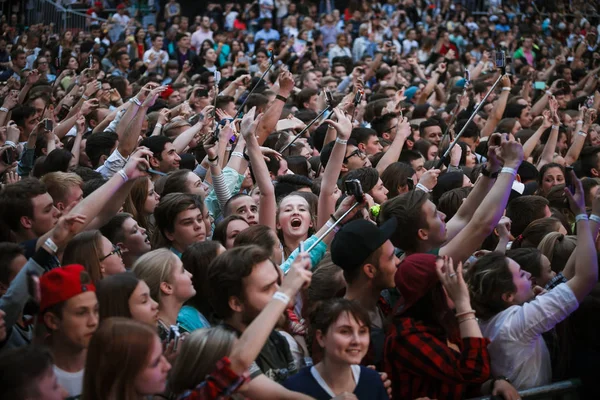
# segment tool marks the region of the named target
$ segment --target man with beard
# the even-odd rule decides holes
[[[216,258],[210,265],[208,270],[209,290],[209,301],[218,317],[222,319],[225,327],[241,334],[260,313],[273,297],[278,295],[281,273],[278,267],[271,261],[269,252],[257,246],[240,246],[227,251]],[[251,381],[243,395],[253,398],[263,398],[266,393],[276,398],[306,398],[299,394],[292,392],[277,384],[297,372],[298,368],[292,356],[288,342],[282,334],[274,330],[269,337],[256,360],[250,368]],[[283,313],[277,326],[281,326],[286,322]],[[297,263],[307,262],[303,257],[298,257]]]

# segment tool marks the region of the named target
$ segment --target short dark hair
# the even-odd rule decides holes
[[[203,209],[202,199],[198,196],[190,194],[178,193],[171,193],[161,198],[161,201],[155,209],[154,214],[156,222],[156,230],[168,244],[170,242],[166,237],[165,232],[173,232],[177,215],[183,211],[196,208]]]
[[[397,196],[399,194],[398,187],[408,185],[408,179],[411,179],[415,172],[411,165],[403,162],[394,162],[387,167],[380,176],[384,185],[388,191],[388,198],[390,199]],[[412,188],[408,187],[409,191]]]
[[[71,161],[74,156],[71,152],[63,148],[56,148],[49,153],[44,161],[42,169],[44,174],[55,172],[67,172]]]
[[[326,334],[329,328],[343,313],[347,313],[370,330],[371,323],[369,315],[366,309],[363,308],[360,303],[354,300],[350,300],[343,298],[333,298],[321,302],[314,308],[309,317],[310,330],[313,335],[317,330],[322,332],[322,334]]]
[[[105,131],[100,133],[94,134],[87,139],[85,151],[91,162],[93,167],[99,167],[100,157],[104,156],[108,157],[115,145],[118,139],[118,135],[115,132]]]
[[[312,97],[318,94],[318,92],[316,89],[308,88],[303,88],[296,96],[296,103],[297,107],[301,109],[304,108],[304,103],[309,102],[311,97]]]
[[[425,158],[422,154],[417,151],[408,149],[404,149],[406,150],[402,150],[399,159],[400,162],[404,162],[409,164],[413,161],[418,160],[422,158]]]
[[[168,174],[164,183],[163,189],[160,196],[165,196],[172,193],[188,193],[187,184],[187,175],[192,171],[185,169],[181,169],[172,172]]]
[[[47,187],[41,182],[34,178],[25,178],[18,182],[6,185],[0,193],[0,212],[1,218],[13,231],[18,232],[21,228],[20,218],[24,216],[26,217],[33,218],[34,209],[33,207],[32,198],[47,193]]]
[[[524,110],[527,106],[517,103],[513,103],[511,104],[507,104],[503,115],[503,118],[514,118],[519,119],[521,115],[523,108]]]
[[[216,100],[216,107],[219,108],[223,109],[226,106],[231,102],[234,102],[235,104],[235,98],[232,96],[218,96]]]
[[[580,156],[579,175],[581,177],[588,177],[592,176],[591,170],[598,168],[598,153],[600,153],[600,146],[592,147],[590,146],[583,149]]]
[[[53,365],[53,358],[51,353],[47,348],[35,344],[5,350],[0,357],[0,391],[5,398],[14,399],[36,398],[41,395],[37,382],[47,373],[50,371]]]
[[[264,225],[254,225],[239,233],[236,237],[234,243],[234,247],[253,245],[259,246],[270,253],[272,253],[274,247],[277,243],[275,240],[276,234],[272,229]],[[274,234],[269,234],[271,232]]]
[[[234,195],[232,195],[226,203],[223,210],[223,215],[226,217],[232,214],[232,210],[230,210],[230,206],[233,201],[241,197],[251,197],[247,194],[243,193],[238,193]]]
[[[275,189],[275,195],[278,200],[290,194],[295,191],[305,188],[312,189],[312,181],[308,177],[301,175],[290,175],[281,175],[276,178],[274,187]]]
[[[100,228],[100,232],[112,243],[115,244],[121,242],[125,239],[123,228],[124,222],[129,218],[133,218],[131,214],[127,213],[118,213],[110,219],[104,226]]]
[[[363,192],[367,193],[373,189],[377,185],[379,178],[379,174],[376,168],[368,167],[363,167],[358,169],[354,170],[348,172],[343,179],[344,183],[349,180],[355,179],[359,180],[362,186]]]
[[[368,143],[370,137],[374,136],[378,136],[378,131],[375,129],[361,127],[352,129],[351,135],[350,137],[355,139],[357,143],[361,143],[366,144]],[[371,126],[373,126],[373,122],[372,121]]]
[[[244,279],[250,275],[257,264],[270,259],[270,253],[258,246],[242,246],[231,249],[220,255],[211,263],[208,269],[209,295],[209,301],[218,317],[224,319],[228,319],[233,315],[233,311],[229,306],[229,300],[232,296],[244,300]],[[273,268],[277,268],[273,263]]]
[[[426,218],[422,210],[423,205],[429,200],[428,194],[419,190],[413,190],[393,198],[387,201],[381,206],[379,218],[380,224],[392,218],[396,218],[397,222],[397,228],[394,234],[391,238],[392,243],[397,247],[409,252],[414,252],[418,250],[419,245],[418,230],[427,227]]]
[[[393,113],[388,113],[375,118],[371,122],[371,129],[369,131],[374,131],[376,135],[380,136],[388,130],[390,129],[386,127],[392,119],[397,118],[397,115]],[[357,136],[357,141],[360,143],[364,143],[364,140],[368,140],[368,137],[372,134],[369,132],[369,136],[366,132],[361,132],[368,128],[354,128],[351,135]],[[364,136],[363,140],[359,140],[359,136]],[[354,135],[356,130],[358,135]]]
[[[506,252],[506,256],[519,264],[523,270],[525,270],[531,274],[535,278],[540,277],[542,270],[541,271],[542,252],[536,248],[520,248],[516,249],[511,249]]]
[[[506,216],[511,219],[511,234],[516,237],[521,234],[530,223],[534,221],[545,217],[545,209],[549,204],[548,200],[544,197],[532,195],[518,197],[509,202],[506,211]]]
[[[513,293],[516,289],[513,280],[513,276],[508,266],[507,258],[504,254],[497,252],[493,252],[485,255],[479,259],[465,272],[465,280],[469,288],[471,299],[471,303],[474,309],[481,318],[488,319],[507,308],[508,304],[502,299],[502,295],[506,293]]]
[[[161,37],[162,39],[163,35],[160,33],[155,33],[151,35],[151,41],[154,42],[157,38]]]
[[[17,105],[12,111],[11,116],[12,120],[16,123],[17,126],[24,127],[25,123],[25,120],[33,116],[37,112],[35,108],[29,105]]]
[[[441,127],[441,126],[440,122],[436,119],[434,118],[430,118],[420,123],[419,127],[419,131],[422,137],[423,136],[425,135],[425,129],[427,128],[436,126]]]
[[[172,140],[165,136],[153,136],[146,138],[141,141],[140,146],[144,146],[148,148],[158,160],[162,160],[162,153],[164,150],[166,144],[172,142]]]
[[[477,125],[472,121],[469,122],[467,126],[466,122],[467,123],[468,120],[462,119],[464,120],[460,120],[456,123],[455,130],[456,132],[460,132],[466,124],[466,129],[464,131],[462,135],[462,137],[474,139],[476,139],[480,137],[480,131]]]

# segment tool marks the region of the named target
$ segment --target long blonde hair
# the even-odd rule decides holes
[[[577,243],[576,236],[570,236],[557,232],[550,232],[541,241],[538,246],[538,248],[550,261],[552,270],[558,273],[562,271],[566,265],[569,258],[576,247]]]
[[[179,394],[187,390],[193,389],[203,381],[215,368],[216,363],[222,358],[229,355],[233,346],[235,339],[235,333],[221,328],[209,328],[196,330],[189,335],[183,343],[180,354],[178,356],[170,374],[169,384],[169,388],[174,394]]]
[[[140,279],[145,281],[149,288],[151,297],[160,304],[161,296],[162,292],[160,287],[162,282],[172,282],[173,269],[177,256],[169,250],[164,248],[149,252],[140,257],[134,264],[131,271]]]

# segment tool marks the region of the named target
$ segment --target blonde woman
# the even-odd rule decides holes
[[[167,249],[158,249],[145,254],[136,261],[132,268],[132,272],[140,279],[146,282],[150,290],[150,296],[159,304],[158,319],[158,333],[163,342],[167,341],[169,334],[170,326],[178,324],[178,316],[184,304],[196,294],[192,281],[192,274],[185,270],[179,257]],[[184,328],[180,328],[181,333],[187,332]]]
[[[70,240],[64,251],[62,265],[79,264],[84,266],[95,284],[105,277],[125,272],[125,267],[121,255],[121,248],[113,244],[97,230],[83,231]]]

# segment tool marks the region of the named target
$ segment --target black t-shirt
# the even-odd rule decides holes
[[[291,353],[288,343],[284,336],[274,330],[271,333],[256,360],[251,366],[249,370],[251,378],[254,378],[262,373],[276,382],[281,383],[298,371],[298,368]],[[241,333],[225,323],[224,327],[235,332],[239,336]]]

